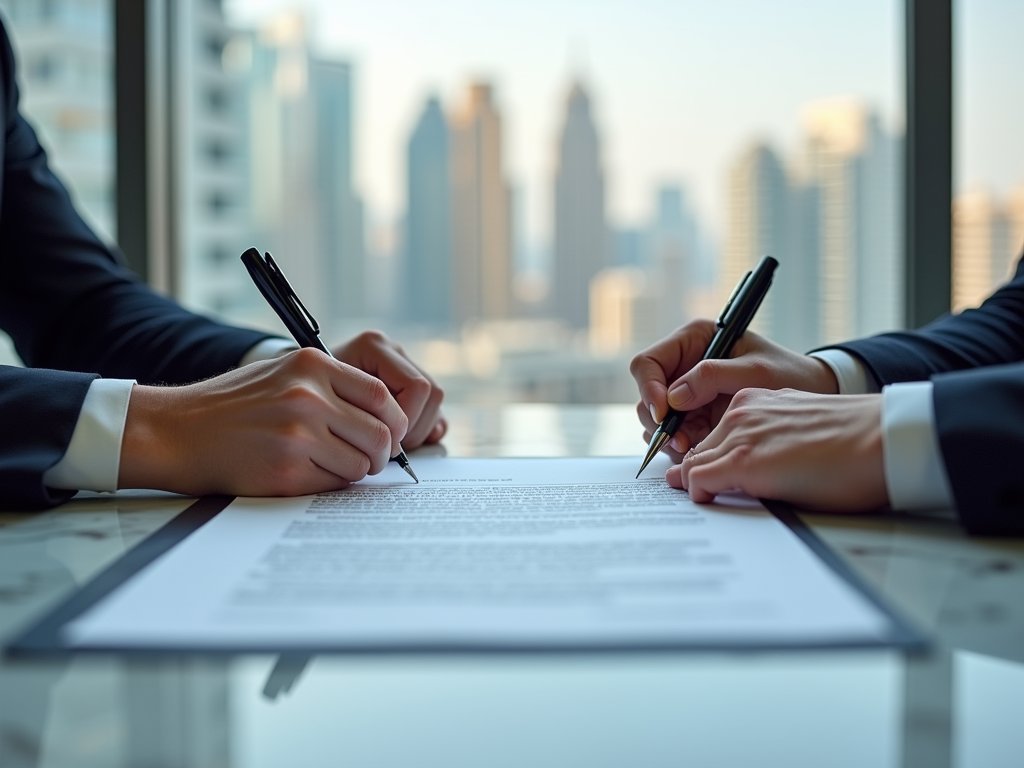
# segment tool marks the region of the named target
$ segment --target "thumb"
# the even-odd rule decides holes
[[[769,374],[762,362],[740,357],[736,359],[710,360],[703,360],[669,387],[667,397],[668,405],[676,410],[693,410],[714,401],[720,394],[731,395],[745,388],[770,388]]]

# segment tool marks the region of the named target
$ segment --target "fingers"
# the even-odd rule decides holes
[[[427,444],[433,444],[437,443],[443,438],[447,431],[448,427],[448,423],[443,415],[440,415],[432,430],[424,442]]]
[[[409,427],[403,438],[405,447],[411,449],[422,444],[433,435],[438,423],[440,407],[444,395],[443,391],[432,378],[412,361],[401,346],[393,342],[385,335],[376,331],[367,331],[337,351],[338,358],[382,380],[408,418]]]
[[[368,474],[378,474],[395,454],[393,431],[383,421],[347,402],[339,402],[324,425],[326,432],[322,442],[327,453],[317,453],[318,463],[333,472],[349,480],[358,480]]]
[[[379,472],[390,457],[398,453],[400,440],[407,434],[408,419],[383,382],[370,374],[335,360],[315,349],[301,349],[288,355],[284,362],[289,368],[291,377],[314,388],[321,383],[323,392],[313,391],[301,385],[294,387],[288,392],[301,416],[313,424],[325,424],[335,435],[363,452],[369,462],[371,472]]]
[[[339,399],[339,413],[350,415],[356,423],[364,427],[368,426],[368,422],[357,417],[358,411],[363,411],[385,425],[389,432],[391,445],[389,457],[398,454],[400,442],[405,436],[409,427],[408,417],[380,379],[343,363],[334,362],[329,375],[331,387]],[[347,409],[344,405],[356,406],[354,410]]]
[[[716,360],[703,360],[672,384],[667,393],[667,403],[676,410],[691,410],[711,403],[720,395],[733,395],[743,389],[756,387],[765,388],[773,388],[773,377],[771,367],[764,361],[751,356],[732,359]]]
[[[669,448],[681,456],[693,445],[705,438],[711,429],[710,415],[702,409],[689,413],[680,428],[670,441]],[[638,417],[645,430],[645,440],[648,444],[658,425],[653,419],[649,411],[642,401],[635,406]]]
[[[631,362],[630,370],[638,386],[643,403],[649,411],[653,408],[652,418],[656,421],[663,419],[667,410],[668,381],[673,380],[690,369],[702,356],[715,332],[715,324],[708,320],[697,320],[688,324],[678,331],[637,355]]]

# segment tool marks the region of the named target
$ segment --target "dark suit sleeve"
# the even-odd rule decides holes
[[[66,449],[90,382],[94,377],[134,378],[141,382],[178,384],[204,379],[234,367],[249,348],[267,335],[226,326],[189,312],[164,297],[158,296],[131,275],[77,215],[66,191],[53,174],[33,131],[19,113],[13,54],[5,30],[0,30],[0,120],[3,130],[0,200],[0,327],[10,335],[19,354],[29,369],[2,368],[0,381],[0,507],[45,506],[61,500],[42,485],[42,474],[59,460]]]
[[[933,378],[933,397],[940,448],[962,523],[969,532],[982,535],[1024,535],[1024,362],[940,375]]]
[[[1024,319],[1024,257],[1013,278],[977,308],[943,318],[918,331],[886,334],[836,346],[858,357],[882,385],[907,381],[933,380],[933,398],[939,446],[961,520],[968,532],[989,535],[1024,535]]]
[[[833,346],[859,358],[882,386],[891,383],[928,380],[935,374],[1024,361],[1024,258],[1022,258],[1012,279],[984,302],[981,307],[950,316],[946,316],[917,331],[890,333]]]

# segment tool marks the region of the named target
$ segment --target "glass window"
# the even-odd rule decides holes
[[[1020,87],[1020,66],[1015,53],[1016,33],[1024,24],[1024,5],[1013,0],[963,0],[954,4],[955,119],[954,124],[954,307],[958,309],[978,305],[997,285],[1005,281],[1021,255],[1024,244],[1024,153],[1021,149],[1020,127],[1024,122],[1024,99]]]
[[[278,328],[240,264],[227,269],[219,256],[255,245],[273,253],[332,340],[374,325],[401,339],[457,400],[586,402],[636,399],[627,363],[636,351],[691,318],[715,316],[736,280],[766,252],[783,265],[755,327],[797,350],[898,326],[901,320],[902,3],[886,0],[839,4],[797,0],[708,3],[649,0],[497,2],[390,0],[359,4],[279,0],[192,0],[183,22],[179,93],[185,94],[182,293],[187,304],[240,321]]]
[[[0,0],[0,8],[18,58],[22,113],[34,126],[55,170],[69,189],[78,209],[93,228],[107,241],[114,241],[115,231],[114,179],[115,173],[113,106],[113,32],[111,0]]]

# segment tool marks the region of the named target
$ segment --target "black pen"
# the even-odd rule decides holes
[[[316,320],[305,307],[269,252],[263,257],[256,248],[250,248],[240,257],[260,292],[278,315],[300,347],[314,347],[333,357],[331,352],[319,336],[320,329]],[[391,458],[418,483],[418,478],[412,469],[408,457],[400,446],[399,454]]]
[[[755,315],[771,284],[778,262],[772,256],[764,256],[752,271],[747,272],[737,285],[717,320],[717,330],[704,356],[703,360],[727,358],[736,342],[744,333]],[[652,437],[637,478],[664,446],[675,434],[685,419],[687,412],[680,412],[670,408]]]

